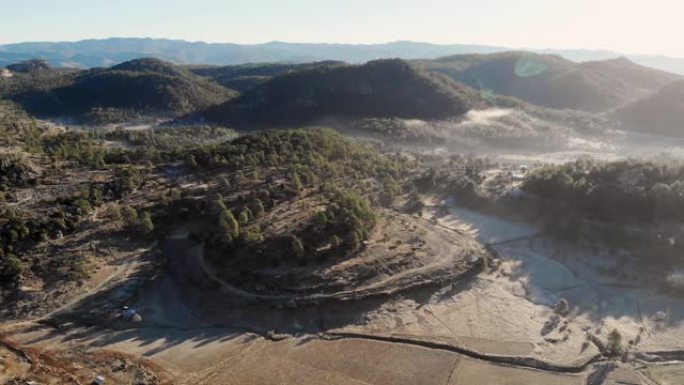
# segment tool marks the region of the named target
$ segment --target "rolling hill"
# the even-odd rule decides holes
[[[416,62],[427,69],[439,72],[480,90],[485,94],[492,93],[515,97],[545,107],[560,109],[573,109],[591,112],[602,112],[637,100],[661,88],[665,85],[679,78],[677,75],[640,66],[624,58],[601,61],[576,63],[555,55],[541,55],[524,52],[508,52],[485,55],[460,55]]]
[[[207,108],[225,102],[237,94],[233,91],[225,88],[209,80],[193,74],[186,69],[155,59],[135,59],[107,69],[93,69],[70,75],[67,83],[51,89],[29,88],[10,96],[31,113],[37,116],[62,116],[104,122],[130,119],[132,115],[138,116],[151,114],[176,116]]]
[[[50,70],[51,67],[47,61],[40,59],[33,59],[11,64],[6,67],[11,72],[25,73],[44,70]]]
[[[243,126],[295,125],[315,123],[326,118],[396,117],[403,118],[436,119],[462,115],[471,108],[484,105],[477,92],[444,76],[419,70],[400,60],[380,60],[361,65],[327,66],[280,75],[246,92],[236,99],[210,109],[203,114],[208,120],[225,124]]]
[[[656,93],[617,110],[613,114],[622,124],[625,129],[633,131],[664,135],[669,136],[684,137],[684,81],[678,81],[667,86]]]
[[[325,66],[331,66],[344,65],[344,62],[330,61],[297,64],[281,63],[262,63],[222,66],[189,66],[188,69],[195,74],[210,78],[222,86],[241,92],[243,92],[275,76],[294,71],[310,69]]]

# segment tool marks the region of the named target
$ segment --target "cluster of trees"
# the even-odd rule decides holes
[[[440,193],[454,199],[456,204],[477,208],[483,208],[490,205],[492,201],[482,186],[483,179],[482,172],[489,166],[486,159],[457,156],[452,156],[447,163],[424,156],[421,160],[425,169],[413,178],[412,189],[409,194],[406,206],[407,211],[417,213],[421,211],[423,206],[418,194],[427,192]]]
[[[68,131],[55,136],[45,136],[42,141],[42,150],[45,154],[57,159],[68,160],[87,167],[100,169],[106,167],[106,162],[107,150],[95,142],[91,133],[85,132]]]
[[[33,120],[20,108],[15,104],[5,100],[0,99],[0,146],[4,146],[9,147],[14,146],[18,146],[29,152],[35,152],[40,151],[41,145],[41,138],[40,140],[41,131]]]
[[[166,161],[173,161],[179,159],[183,156],[185,149],[191,145],[189,137],[191,129],[180,129],[189,136],[183,140],[171,134],[169,130],[163,130],[159,137],[153,130],[147,130],[142,134],[137,135],[119,132],[109,133],[103,133],[96,131],[69,131],[55,135],[47,135],[39,137],[31,152],[49,156],[52,160],[52,166],[56,167],[58,160],[65,160],[77,165],[95,169],[104,169],[112,165],[128,165],[133,163],[145,165]],[[146,144],[134,149],[127,149],[102,145],[104,140],[122,140],[126,141],[129,136],[135,138],[145,137]],[[134,145],[138,143],[128,143]]]
[[[109,149],[98,144],[107,134],[92,132],[70,132],[42,138],[40,151],[55,160],[71,160],[75,165],[113,170],[111,181],[86,184],[80,194],[59,199],[44,214],[34,215],[28,212],[11,215],[5,213],[0,217],[10,219],[0,223],[0,239],[3,255],[3,273],[17,278],[21,273],[17,266],[32,268],[30,260],[17,262],[28,249],[49,238],[68,233],[97,206],[124,197],[144,185],[144,168],[130,163],[187,161],[189,165],[209,174],[219,170],[232,176],[220,178],[223,191],[230,191],[232,202],[220,197],[207,204],[211,209],[199,208],[191,212],[206,212],[209,226],[200,233],[237,254],[248,249],[251,255],[277,255],[274,259],[284,260],[293,256],[300,260],[326,245],[338,254],[356,252],[367,238],[375,220],[370,201],[355,192],[371,197],[384,187],[386,201],[390,201],[402,191],[402,184],[409,172],[407,164],[400,156],[382,156],[371,146],[348,139],[330,129],[302,129],[282,131],[272,131],[240,136],[228,142],[187,147],[183,144],[171,144],[174,133],[170,130],[140,134],[118,132],[114,134],[145,144],[142,150]],[[312,196],[323,199],[327,208],[299,226],[282,239],[265,239],[264,228],[259,218],[283,199],[298,199]],[[149,234],[156,231],[158,222],[147,212],[139,213],[131,207],[111,208],[110,218],[122,222],[125,229],[138,234]],[[233,135],[233,131],[208,128],[201,131],[210,134]],[[181,136],[190,140],[192,130],[181,130]],[[168,147],[152,150],[156,145],[168,141]],[[340,188],[323,188],[323,182],[336,185]],[[9,171],[4,175],[15,175]]]
[[[222,127],[197,125],[192,126],[170,127],[158,128],[143,130],[129,130],[119,129],[107,132],[102,136],[107,140],[113,141],[117,140],[122,141],[132,146],[141,147],[149,152],[154,151],[178,151],[184,148],[188,148],[199,147],[203,145],[221,143],[233,139],[239,135],[234,130]]]
[[[264,235],[257,219],[267,211],[259,198],[253,198],[251,202],[228,209],[220,196],[210,204],[213,218],[210,222],[213,230],[207,232],[213,245],[220,246],[222,262],[231,261],[235,263],[243,257],[247,258],[247,263],[255,266],[270,264],[290,263],[307,264],[313,261],[320,261],[335,256],[354,254],[363,247],[363,242],[367,240],[376,220],[374,210],[368,200],[353,192],[333,187],[324,210],[314,212],[305,225],[293,224],[293,231],[286,234],[274,234],[268,237]]]
[[[381,156],[369,146],[350,140],[329,129],[302,129],[283,131],[271,131],[241,136],[224,144],[203,146],[186,152],[186,164],[207,171],[218,170],[231,172],[230,178],[224,174],[216,176],[219,188],[230,195],[230,200],[218,195],[191,211],[205,213],[206,226],[196,231],[194,236],[202,238],[217,246],[213,250],[222,250],[219,257],[225,264],[240,261],[257,265],[274,264],[290,261],[305,263],[330,257],[353,254],[360,249],[375,224],[375,214],[370,201],[364,195],[373,196],[380,186],[387,186],[382,195],[388,203],[402,191],[401,182],[406,177],[407,165],[398,158]],[[293,224],[289,233],[265,233],[266,222],[258,219],[282,202],[301,199],[320,201],[326,209],[310,211],[310,219]],[[312,210],[308,204],[300,210]]]
[[[0,212],[0,236],[0,274],[5,284],[12,284],[18,281],[24,270],[20,256],[37,244],[59,235],[73,231],[79,222],[91,212],[93,206],[101,204],[102,200],[101,190],[96,187],[92,187],[72,197],[60,199],[46,212],[39,215],[7,208]],[[23,261],[24,263],[33,264],[40,261]]]
[[[15,210],[8,207],[0,210],[0,275],[5,283],[12,284],[20,278],[23,268],[15,268],[21,265],[21,259],[17,256],[25,255],[27,251],[39,243],[58,236],[67,234],[75,230],[80,222],[91,214],[93,209],[107,201],[124,197],[134,190],[143,182],[143,178],[138,169],[133,167],[123,167],[115,170],[112,181],[99,183],[89,183],[81,188],[79,192],[70,196],[57,198],[54,202],[40,212]],[[147,235],[152,233],[155,227],[150,214],[146,211],[139,215],[133,208],[129,207],[110,213],[111,218],[123,219],[126,229],[135,234]],[[30,264],[37,261],[22,261]]]
[[[141,122],[146,120],[146,116],[143,111],[140,111],[131,109],[112,107],[102,107],[96,106],[83,113],[81,117],[81,121],[91,124],[125,123],[126,122]]]
[[[262,216],[265,212],[264,205],[260,199],[256,197],[249,203],[240,206],[233,211],[228,209],[221,195],[218,193],[213,202],[211,202],[210,209],[213,213],[215,226],[215,230],[212,235],[213,242],[220,245],[231,247],[245,244],[249,245],[263,240],[263,236],[259,227],[252,224],[253,220]]]
[[[20,259],[15,255],[13,253],[0,250],[0,282],[4,283],[4,285],[11,285],[16,283],[19,278],[22,274],[24,269]]]
[[[360,143],[348,139],[331,129],[298,129],[290,130],[269,131],[257,134],[241,136],[229,142],[218,145],[210,145],[188,151],[186,159],[192,159],[199,167],[226,167],[236,170],[267,167],[289,167],[289,174],[296,172],[299,179],[306,178],[310,179],[312,175],[320,180],[333,180],[342,176],[356,180],[365,178],[391,176],[398,180],[405,171],[403,164],[390,157],[381,156],[371,148]]]
[[[587,159],[559,166],[549,166],[532,172],[523,183],[522,189],[537,198],[542,211],[565,213],[580,213],[587,217],[606,222],[626,222],[637,221],[641,223],[680,220],[684,211],[684,166],[660,164],[650,162],[630,160],[606,163],[594,162]]]
[[[123,222],[124,229],[132,234],[146,236],[150,235],[155,231],[155,226],[151,214],[147,211],[143,211],[141,215],[134,207],[130,206],[119,207],[118,205],[112,205],[107,211],[108,218],[112,221],[116,222],[121,221]]]
[[[435,145],[444,144],[455,128],[451,126],[449,130],[442,130],[437,126],[445,123],[442,121],[422,121],[410,120],[392,117],[386,118],[365,118],[355,120],[348,125],[355,131],[362,131],[374,135],[379,135],[385,138],[397,141],[409,142],[414,145],[418,144]]]
[[[359,250],[362,246],[362,242],[368,239],[370,232],[375,225],[376,219],[375,213],[369,201],[365,198],[352,191],[347,191],[335,189],[332,194],[326,210],[317,214],[316,223],[320,230],[329,235],[331,245],[338,246],[342,244],[346,244],[346,250],[353,253]]]
[[[106,192],[111,194],[114,198],[122,198],[134,191],[143,184],[144,180],[143,174],[141,172],[136,166],[122,166],[115,169],[113,179],[106,186]]]
[[[0,99],[0,146],[7,147],[18,147],[28,152],[36,154],[44,154],[56,159],[70,160],[82,165],[95,168],[100,168],[104,167],[110,151],[97,142],[105,137],[98,137],[97,132],[79,131],[69,131],[57,134],[43,135],[43,131],[29,115],[15,104],[8,101]]]
[[[16,154],[11,154],[0,157],[0,193],[16,187],[28,187],[35,184],[35,179],[26,159]]]

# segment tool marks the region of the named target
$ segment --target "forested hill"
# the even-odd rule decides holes
[[[442,73],[482,91],[515,97],[544,107],[581,110],[591,112],[601,112],[625,105],[648,95],[680,77],[676,75],[638,65],[624,58],[602,61],[576,63],[555,55],[540,55],[527,52],[507,52],[485,55],[460,55],[416,62],[422,67]]]
[[[248,91],[236,99],[210,109],[203,114],[209,121],[238,126],[296,125],[314,123],[325,118],[393,117],[403,118],[436,119],[460,116],[472,108],[485,106],[477,92],[442,75],[419,70],[400,59],[372,61],[364,65],[327,66],[285,74],[274,78]]]
[[[184,68],[155,59],[137,59],[106,69],[95,69],[77,72],[44,71],[35,71],[16,75],[6,81],[6,96],[20,104],[30,113],[37,116],[59,116],[104,122],[130,120],[135,117],[150,114],[158,114],[176,116],[207,108],[224,102],[235,96],[236,92],[225,88],[208,79],[193,74]]]
[[[301,70],[311,69],[324,66],[333,66],[344,65],[347,63],[335,61],[323,61],[317,62],[296,64],[286,63],[259,63],[236,65],[221,66],[203,65],[188,66],[187,68],[192,72],[198,75],[207,77],[228,88],[241,92],[245,91],[268,80],[274,76],[280,75],[289,72]]]

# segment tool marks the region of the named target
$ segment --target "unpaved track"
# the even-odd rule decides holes
[[[191,245],[187,238],[187,230],[178,229],[170,237],[177,245],[173,254],[170,258],[179,259],[186,259],[175,264],[186,272],[194,270],[191,265],[200,266],[203,277],[218,285],[226,293],[243,299],[252,301],[295,302],[299,304],[314,303],[314,304],[330,300],[342,301],[355,300],[376,296],[389,296],[400,292],[425,286],[466,279],[478,273],[482,267],[482,261],[479,257],[477,261],[460,261],[466,257],[455,254],[451,249],[437,244],[445,250],[441,253],[445,256],[431,264],[400,272],[387,277],[380,281],[350,290],[333,293],[304,295],[290,294],[264,294],[247,291],[230,284],[217,275],[213,268],[207,263],[203,248]],[[431,278],[412,280],[413,276],[428,276],[433,271]],[[459,270],[451,266],[465,265]],[[461,234],[445,227],[444,230]]]

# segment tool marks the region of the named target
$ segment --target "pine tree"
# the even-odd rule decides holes
[[[250,209],[249,208],[245,206],[240,213],[238,218],[241,225],[242,224],[243,225],[248,223],[252,217],[252,213]]]
[[[235,240],[239,237],[240,233],[240,226],[239,224],[230,210],[225,210],[221,212],[219,219],[219,226],[222,238],[229,243]]]
[[[296,171],[293,171],[291,177],[291,182],[292,184],[294,189],[298,192],[302,190],[302,184],[298,174]]]
[[[608,343],[606,347],[608,353],[612,356],[618,356],[623,353],[622,341],[622,337],[618,330],[614,329],[608,336]]]
[[[331,242],[332,247],[335,248],[339,247],[340,246],[342,242],[339,236],[335,235],[333,235]]]
[[[248,243],[256,243],[263,242],[264,238],[262,233],[258,226],[251,226],[249,227],[243,231],[242,236],[244,241]]]
[[[255,199],[251,206],[252,206],[252,212],[255,218],[256,217],[260,217],[265,213],[265,209],[263,204],[261,200],[259,198],[255,198]]]
[[[116,205],[114,205],[109,208],[107,212],[108,216],[111,221],[119,221],[122,219],[122,215],[120,207]]]
[[[295,235],[292,235],[290,241],[291,250],[294,256],[298,258],[298,259],[303,257],[304,255],[304,247],[301,240]]]
[[[155,228],[151,217],[149,213],[148,212],[144,212],[140,218],[139,223],[139,228],[141,233],[145,235],[149,235],[153,232]]]
[[[20,259],[12,254],[8,254],[4,255],[0,255],[0,277],[1,277],[8,282],[17,282],[23,272],[23,268]]]
[[[349,243],[349,247],[352,251],[356,251],[360,249],[361,245],[361,241],[357,233],[356,232],[352,232],[348,241]]]
[[[125,227],[129,229],[133,229],[137,223],[139,217],[137,212],[133,207],[127,206],[123,208],[122,214],[124,219],[124,223]]]
[[[315,219],[315,223],[317,227],[324,228],[328,223],[328,218],[325,212],[321,211],[316,214]]]
[[[227,209],[227,208],[224,202],[223,197],[220,193],[217,193],[214,197],[212,205],[213,207],[214,212],[220,212]]]

